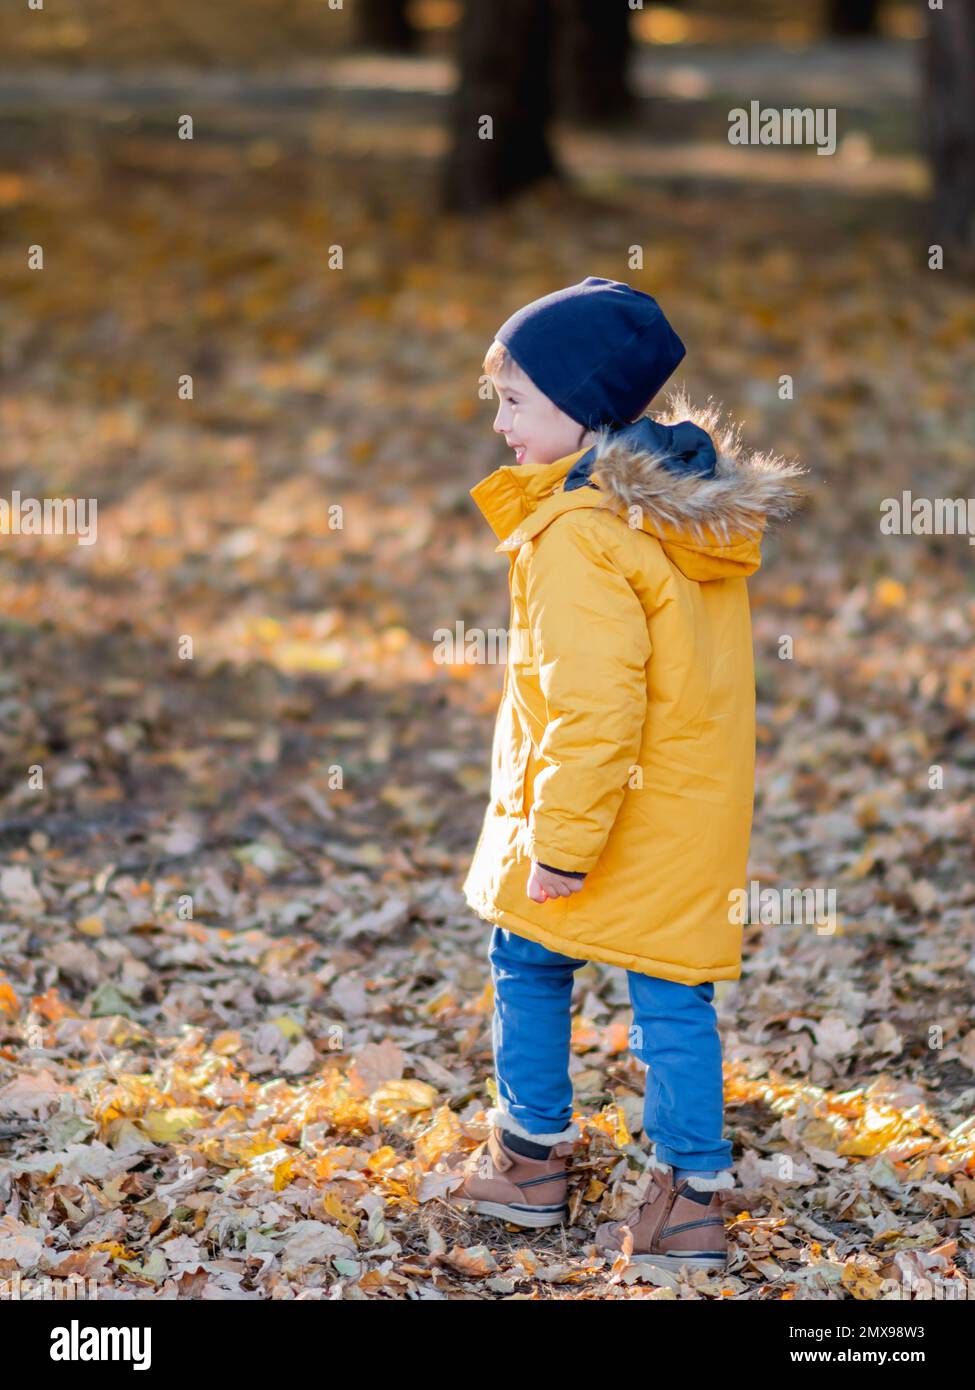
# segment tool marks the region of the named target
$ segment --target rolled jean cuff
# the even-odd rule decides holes
[[[581,1132],[577,1123],[573,1121],[561,1132],[536,1133],[527,1129],[507,1112],[497,1107],[491,1107],[487,1113],[488,1122],[529,1141],[544,1145],[552,1145],[563,1142],[574,1142],[580,1138]]]

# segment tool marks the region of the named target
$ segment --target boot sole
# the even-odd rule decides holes
[[[568,1209],[565,1205],[557,1208],[523,1208],[487,1201],[469,1199],[470,1209],[482,1215],[499,1217],[513,1224],[534,1229],[548,1228],[562,1224],[567,1220]]]

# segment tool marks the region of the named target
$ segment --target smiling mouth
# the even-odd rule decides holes
[[[526,450],[526,446],[508,446],[513,448],[517,464],[521,462]]]

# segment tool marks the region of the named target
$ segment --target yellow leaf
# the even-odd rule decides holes
[[[624,1111],[618,1102],[606,1107],[603,1111],[587,1120],[587,1128],[600,1131],[608,1136],[619,1147],[632,1143],[632,1138],[626,1122]]]
[[[573,1020],[571,1032],[570,1045],[573,1052],[583,1052],[598,1047],[601,1040],[600,1030],[589,1020],[581,1017],[577,1017]]]
[[[123,1173],[102,1182],[101,1195],[113,1207],[120,1206],[125,1199],[125,1194],[122,1186],[129,1175]]]
[[[254,636],[260,641],[273,642],[279,640],[283,630],[281,622],[271,617],[258,617],[253,619],[250,626]]]
[[[280,1016],[272,1020],[289,1042],[304,1036],[304,1029],[293,1019],[287,1016]]]
[[[111,1259],[136,1259],[137,1252],[129,1250],[117,1242],[107,1241],[93,1244],[86,1247],[87,1255],[99,1251],[107,1252]]]
[[[279,1147],[278,1143],[266,1136],[248,1136],[241,1135],[230,1137],[223,1141],[221,1147],[228,1158],[236,1158],[240,1166],[244,1166],[253,1159],[258,1158],[264,1154]]]
[[[907,595],[905,587],[897,580],[887,578],[877,582],[874,592],[878,602],[887,607],[901,607],[906,603]]]
[[[186,1129],[199,1126],[202,1121],[202,1113],[195,1109],[186,1107],[171,1107],[164,1110],[149,1111],[141,1117],[140,1125],[155,1143],[165,1143],[170,1142]]]
[[[845,1156],[875,1156],[893,1146],[903,1137],[909,1125],[903,1117],[895,1113],[881,1111],[869,1105],[856,1130],[836,1146],[836,1153]]]
[[[295,1168],[296,1158],[289,1157],[276,1164],[273,1173],[273,1190],[277,1192],[283,1190],[291,1183]]]
[[[439,1095],[433,1086],[425,1082],[407,1079],[386,1082],[375,1091],[369,1101],[369,1115],[383,1123],[399,1116],[418,1113],[433,1108],[439,1100]]]
[[[341,669],[345,662],[345,653],[338,642],[322,643],[288,641],[281,643],[272,656],[275,665],[286,672],[333,672]]]
[[[338,1192],[329,1191],[322,1200],[322,1206],[324,1214],[333,1220],[347,1233],[353,1233],[357,1230],[361,1220],[354,1211],[344,1203]]]
[[[5,173],[0,176],[0,207],[12,207],[26,199],[28,191],[31,186],[24,178],[17,174],[11,173]]]
[[[605,1051],[611,1055],[616,1055],[628,1050],[630,1043],[629,1029],[626,1023],[622,1021],[614,1021],[604,1031],[603,1047]]]
[[[456,1114],[446,1105],[442,1105],[438,1108],[432,1126],[414,1141],[414,1149],[417,1159],[424,1168],[432,1168],[439,1159],[461,1147],[463,1132]]]
[[[402,1160],[400,1155],[391,1145],[384,1145],[371,1153],[365,1166],[368,1172],[379,1173],[390,1169],[398,1165]]]
[[[5,978],[0,975],[0,1010],[12,1017],[16,1016],[19,1011],[19,1002],[13,989]]]
[[[845,1263],[841,1276],[840,1283],[859,1301],[870,1301],[878,1298],[885,1292],[885,1283],[878,1271],[860,1262],[854,1257]]]
[[[622,1148],[627,1145],[632,1144],[633,1138],[626,1121],[624,1112],[622,1107],[618,1103],[612,1108],[615,1110],[617,1119],[615,1139],[617,1146]]]

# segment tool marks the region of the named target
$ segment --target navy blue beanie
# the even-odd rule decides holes
[[[622,282],[590,276],[583,281],[533,301],[510,316],[496,334],[516,363],[541,391],[565,413],[588,429],[618,429],[637,418],[681,363],[687,350],[652,297]]]

